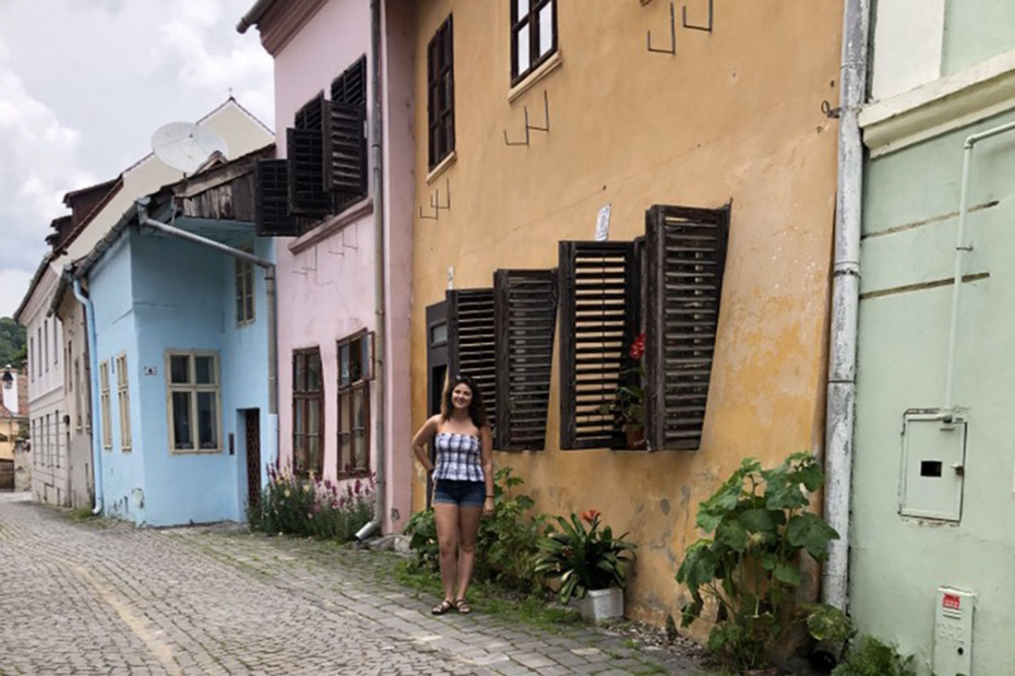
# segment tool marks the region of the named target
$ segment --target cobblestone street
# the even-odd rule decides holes
[[[435,599],[421,598],[391,581],[389,555],[327,547],[319,543],[252,535],[237,527],[198,527],[168,530],[141,529],[105,521],[75,522],[70,516],[27,502],[27,494],[0,494],[0,560],[3,570],[0,605],[0,674],[219,674],[252,673],[319,674],[697,674],[692,664],[663,651],[645,651],[616,635],[581,627],[562,626],[559,631],[549,631],[480,613],[431,617],[428,609]]]

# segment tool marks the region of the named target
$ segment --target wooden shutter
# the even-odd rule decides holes
[[[557,270],[498,270],[494,277],[496,327],[498,448],[505,450],[543,450],[545,443],[558,293]]]
[[[288,209],[288,172],[286,160],[259,160],[255,166],[255,227],[257,236],[296,236],[300,233],[298,221]]]
[[[438,29],[427,45],[427,103],[428,125],[428,165],[431,170],[455,149],[454,130],[454,92],[453,17],[449,16]]]
[[[340,75],[333,80],[331,87],[331,101],[344,103],[351,105],[366,108],[366,56],[364,55]]]
[[[696,450],[700,445],[715,347],[729,224],[729,207],[714,210],[656,205],[646,213],[646,246],[645,253],[647,286],[646,357],[647,435],[651,449]]]
[[[624,372],[634,367],[629,358],[629,348],[637,332],[639,301],[639,277],[634,242],[584,242],[562,241],[559,245],[561,321],[561,449],[604,448],[616,445],[615,435],[618,431],[613,413],[603,410],[615,401],[618,388],[632,378]]]
[[[327,153],[328,157],[329,174],[327,187],[335,193],[336,199],[340,204],[361,199],[367,195],[368,172],[366,136],[364,132],[365,118],[365,108],[340,102],[333,102],[331,106]]]
[[[476,289],[448,290],[446,294],[448,323],[448,351],[449,379],[460,373],[473,378],[483,393],[489,424],[495,429],[497,405],[497,372],[495,338],[494,290],[490,288]]]
[[[331,209],[331,199],[329,194],[325,189],[325,139],[323,129],[299,129],[289,128],[287,132],[288,192],[290,210],[295,213],[310,215],[324,215]]]

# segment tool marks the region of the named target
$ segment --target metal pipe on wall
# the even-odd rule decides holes
[[[837,194],[832,289],[832,299],[826,410],[825,466],[826,472],[825,501],[825,518],[841,537],[829,544],[829,556],[822,569],[822,597],[825,602],[845,610],[848,596],[849,532],[855,386],[858,306],[859,300],[863,151],[858,114],[865,97],[868,36],[870,17],[870,0],[844,0],[843,38],[841,71]]]
[[[370,134],[373,164],[372,179],[373,192],[375,300],[375,355],[377,411],[375,418],[376,459],[375,467],[376,489],[375,517],[355,534],[356,539],[362,541],[381,529],[387,504],[386,497],[386,420],[385,381],[387,372],[385,359],[387,330],[385,269],[384,204],[382,138],[381,36],[382,10],[381,0],[371,0],[371,88],[372,102]]]
[[[91,300],[82,290],[80,279],[73,279],[73,291],[76,299],[83,305],[86,315],[87,337],[87,345],[91,376],[90,380],[91,400],[90,411],[91,417],[93,469],[93,481],[95,493],[93,515],[97,515],[102,512],[104,495],[102,487],[101,465],[102,453],[99,444],[99,431],[101,427],[99,416],[98,367],[98,358],[96,350],[96,332],[94,312],[94,307]]]
[[[957,346],[964,254],[971,250],[973,246],[965,244],[966,223],[968,211],[968,197],[974,147],[979,141],[1011,131],[1015,129],[1015,121],[988,130],[968,136],[964,144],[962,177],[954,263],[953,289],[950,320],[943,414],[949,420],[954,419],[956,412],[954,404],[954,380],[957,358]]]

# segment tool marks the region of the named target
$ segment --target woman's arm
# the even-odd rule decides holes
[[[416,458],[427,472],[432,472],[434,467],[429,458],[424,447],[430,440],[436,432],[439,422],[439,415],[435,415],[427,420],[415,435],[412,441],[412,450]]]
[[[483,512],[483,516],[489,516],[493,514],[494,508],[494,479],[492,437],[490,426],[485,426],[480,430],[481,450],[481,460],[484,472],[485,488],[485,498]]]

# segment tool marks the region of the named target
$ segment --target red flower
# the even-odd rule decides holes
[[[645,333],[643,332],[638,335],[634,340],[631,345],[629,353],[630,357],[634,359],[641,359],[645,352]]]
[[[598,510],[590,509],[582,514],[581,518],[588,523],[591,524],[602,514]]]

